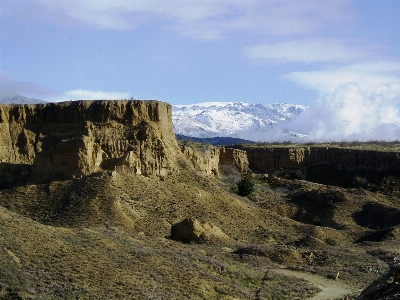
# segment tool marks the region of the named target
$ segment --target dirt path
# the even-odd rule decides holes
[[[321,276],[303,272],[295,271],[284,269],[274,269],[270,271],[283,275],[288,276],[292,276],[304,279],[308,281],[321,289],[322,291],[313,297],[308,299],[319,300],[325,300],[339,298],[351,293],[358,291],[342,282],[329,279]]]

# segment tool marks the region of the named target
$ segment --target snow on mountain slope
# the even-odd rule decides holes
[[[241,138],[260,141],[272,138],[277,139],[286,139],[303,137],[303,135],[289,131],[285,127],[285,123],[298,117],[301,113],[305,111],[306,106],[289,104],[254,104],[238,102],[208,102],[190,105],[173,105],[173,121],[175,133],[187,136],[206,138],[221,136],[225,136]]]
[[[11,93],[6,93],[0,92],[0,104],[38,104],[47,103],[47,102],[42,100],[31,98],[26,97],[19,95]]]

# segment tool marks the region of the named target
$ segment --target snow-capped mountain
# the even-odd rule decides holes
[[[3,104],[40,104],[47,103],[47,102],[42,100],[31,98],[26,97],[19,95],[11,93],[6,93],[0,92],[0,103]]]
[[[303,135],[291,131],[285,128],[285,124],[297,117],[306,110],[306,106],[289,104],[254,104],[239,102],[208,102],[199,104],[185,105],[173,105],[173,122],[175,133],[181,135],[204,138],[208,138],[220,136],[224,136],[247,139],[257,141],[263,141],[271,139],[280,140],[305,137]]]

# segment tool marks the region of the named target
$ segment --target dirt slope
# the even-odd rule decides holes
[[[308,299],[319,300],[324,300],[340,298],[355,292],[357,290],[352,286],[350,286],[340,280],[334,280],[318,275],[302,272],[284,269],[274,269],[271,271],[287,276],[292,276],[298,278],[304,279],[308,281],[312,284],[318,287],[322,291],[311,297]]]
[[[78,296],[82,299],[105,298],[111,299],[126,298],[147,299],[152,295],[156,298],[231,299],[300,299],[318,295],[317,285],[327,293],[326,276],[340,271],[340,282],[351,293],[364,288],[387,270],[387,258],[394,257],[399,250],[400,245],[393,229],[391,234],[382,234],[372,242],[367,239],[382,230],[364,227],[356,213],[362,211],[367,215],[369,210],[363,210],[363,205],[372,202],[396,211],[396,206],[389,205],[385,197],[365,191],[340,189],[302,181],[282,180],[258,181],[255,194],[248,198],[239,197],[222,188],[226,184],[216,178],[190,168],[166,177],[154,176],[148,177],[122,172],[105,172],[82,178],[36,185],[27,185],[0,190],[0,228],[2,245],[0,258],[0,295],[6,299],[17,297],[39,299],[53,295],[66,299]],[[204,244],[187,244],[169,240],[171,225],[189,217],[214,224],[231,238],[212,242]],[[300,277],[292,278],[282,273],[271,278],[266,278],[267,271],[287,266]],[[321,226],[312,225],[315,211],[320,212]]]

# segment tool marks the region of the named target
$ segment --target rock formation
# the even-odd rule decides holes
[[[272,172],[284,169],[294,170],[303,168],[308,166],[322,164],[331,165],[340,170],[350,170],[361,169],[379,171],[386,171],[400,168],[400,156],[399,152],[391,151],[380,151],[330,147],[295,147],[291,148],[287,147],[245,148],[238,146],[241,149],[246,151],[250,167],[265,172]]]
[[[172,129],[171,108],[169,104],[156,101],[76,101],[33,105],[0,105],[0,186],[6,186],[13,183],[36,182],[46,182],[51,180],[75,178],[89,175],[99,171],[123,168],[135,174],[152,175],[164,175],[177,169],[177,156],[181,154]]]
[[[247,154],[242,150],[213,147],[205,153],[190,147],[179,148],[172,127],[172,116],[171,105],[157,101],[116,100],[112,101],[98,101],[76,101],[30,105],[0,105],[0,188],[17,184],[49,182],[55,180],[78,178],[102,171],[122,169],[128,172],[147,176],[154,175],[164,175],[178,170],[180,166],[179,161],[189,160],[196,169],[211,174],[218,174],[220,164],[230,164],[242,172],[248,169]]]
[[[216,147],[210,146],[210,148],[205,151],[200,151],[189,145],[182,145],[181,150],[184,156],[195,168],[208,174],[219,175],[221,166],[229,165],[230,166],[242,173],[246,172],[249,168],[249,165],[246,152],[242,150],[224,147]]]
[[[197,219],[193,218],[187,218],[171,226],[171,237],[172,239],[184,242],[196,242],[209,241],[213,239],[230,239],[227,235],[221,231],[221,229],[209,222],[204,223],[200,223]]]

